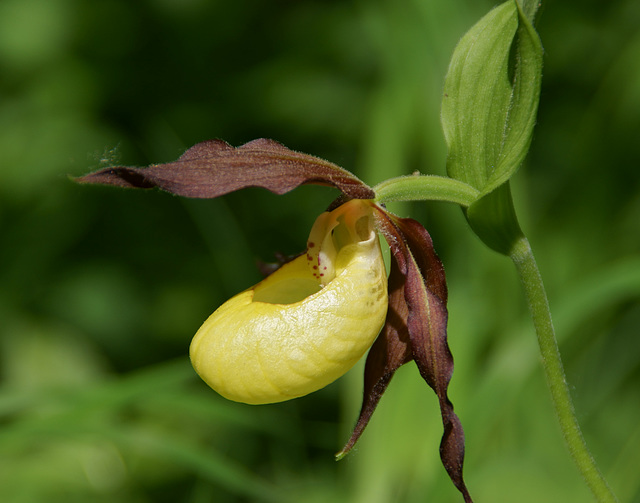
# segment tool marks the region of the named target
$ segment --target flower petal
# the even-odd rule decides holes
[[[425,282],[427,289],[439,297],[446,306],[448,298],[448,294],[445,274],[443,265],[436,253],[430,236],[424,226],[416,220],[409,218],[402,218],[394,217],[394,221],[401,232],[417,264],[419,270]]]
[[[156,187],[177,195],[194,198],[214,198],[247,187],[261,187],[277,194],[283,194],[303,184],[313,184],[334,186],[353,199],[371,199],[375,197],[374,191],[350,172],[320,158],[294,151],[273,140],[257,139],[236,148],[221,140],[211,140],[199,143],[189,149],[175,162],[154,165],[144,168],[118,166],[100,170],[76,179],[79,183],[105,184],[125,187],[148,188]]]
[[[432,241],[427,232],[419,223],[411,219],[394,218],[394,222],[405,237],[406,249],[404,253],[407,260],[407,274],[405,288],[405,295],[409,310],[407,322],[414,359],[421,375],[438,396],[444,428],[444,432],[440,447],[440,453],[443,464],[454,484],[463,495],[466,502],[470,503],[471,499],[463,479],[464,433],[461,424],[447,395],[447,390],[453,371],[453,359],[447,343],[447,327],[446,292],[443,267],[433,249]]]
[[[190,353],[193,366],[206,383],[228,399],[254,404],[278,402],[305,395],[325,386],[348,371],[373,343],[385,320],[387,309],[387,278],[378,238],[373,226],[371,203],[358,200],[352,200],[330,213],[322,213],[312,230],[307,253],[286,264],[256,286],[239,294],[222,305],[202,326],[192,341]]]
[[[436,254],[429,234],[420,223],[412,219],[396,217],[377,206],[376,221],[378,229],[384,234],[392,252],[392,269],[389,279],[390,305],[385,326],[368,357],[365,372],[365,394],[360,415],[353,433],[346,446],[337,456],[341,458],[351,449],[364,429],[395,371],[403,364],[411,360],[415,360],[421,375],[438,396],[444,428],[440,449],[442,462],[454,484],[462,494],[467,503],[472,501],[463,479],[464,433],[460,422],[447,395],[447,390],[453,369],[453,359],[448,347],[446,334],[447,316],[446,304],[447,290],[443,266]],[[401,315],[394,319],[394,313]]]

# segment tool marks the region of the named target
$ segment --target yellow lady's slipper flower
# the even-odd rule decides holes
[[[316,221],[309,237],[307,253],[286,264],[258,284],[230,299],[209,317],[194,337],[190,350],[191,361],[196,371],[209,386],[228,399],[253,404],[273,403],[305,395],[322,388],[347,372],[363,355],[373,343],[384,323],[388,304],[386,274],[370,203],[362,200],[352,200],[331,212],[323,213]]]
[[[227,301],[206,320],[191,342],[190,355],[194,367],[203,380],[227,399],[254,404],[273,403],[305,395],[325,386],[347,372],[370,347],[364,371],[364,394],[361,412],[350,439],[337,457],[345,456],[359,438],[397,368],[414,360],[422,376],[438,396],[444,428],[440,451],[444,467],[467,503],[471,501],[463,479],[464,432],[446,392],[454,365],[447,341],[447,290],[443,268],[425,228],[414,219],[396,217],[374,202],[376,193],[353,174],[325,160],[291,150],[272,140],[258,139],[236,148],[220,140],[205,141],[190,148],[176,161],[142,168],[119,166],[103,169],[79,178],[79,182],[142,188],[158,187],[176,195],[194,198],[214,198],[247,187],[261,187],[280,195],[304,184],[330,185],[343,192],[334,209],[319,216],[310,232],[306,253],[289,262],[261,282]],[[380,250],[378,232],[386,238],[391,252],[391,265],[388,281]]]

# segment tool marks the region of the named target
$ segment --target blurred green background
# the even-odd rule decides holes
[[[410,363],[397,373],[355,452],[337,464],[332,457],[347,439],[360,407],[362,366],[320,392],[288,403],[257,407],[227,402],[205,386],[190,368],[187,352],[191,336],[219,303],[260,279],[254,262],[302,250],[311,223],[337,194],[330,188],[305,187],[281,197],[254,188],[213,201],[190,201],[162,193],[74,185],[68,177],[111,164],[141,165],[172,160],[197,141],[221,137],[236,146],[257,137],[271,137],[294,149],[318,155],[350,169],[370,184],[411,171],[444,175],[445,149],[439,122],[440,92],[454,43],[495,3],[477,0],[243,1],[167,0],[0,0],[0,502],[325,502],[368,503],[461,501],[440,463],[437,450],[442,430],[436,398]],[[567,0],[545,4],[538,24],[546,53],[539,119],[530,157],[513,182],[515,203],[545,279],[577,412],[589,445],[622,502],[640,502],[640,140],[640,2]],[[457,365],[449,392],[467,433],[466,481],[477,502],[585,502],[591,499],[565,449],[551,407],[526,306],[510,261],[488,250],[470,233],[459,209],[441,202],[390,208],[427,224],[447,271],[450,291],[450,343]]]

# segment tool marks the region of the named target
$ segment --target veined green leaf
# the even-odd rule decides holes
[[[482,191],[493,171],[500,156],[504,125],[507,121],[512,91],[508,74],[510,48],[517,29],[517,12],[514,2],[510,1],[492,10],[465,34],[455,49],[445,82],[441,118],[448,147],[447,171],[451,177],[465,182]]]
[[[542,48],[537,34],[515,0],[509,0],[484,16],[461,40],[455,50],[445,82],[442,110],[442,123],[449,150],[447,168],[449,176],[469,184],[486,194],[505,182],[514,174],[527,153],[531,139],[538,105],[542,62]]]
[[[508,254],[512,246],[522,235],[513,206],[508,181],[517,170],[528,152],[534,128],[539,99],[542,63],[542,45],[529,19],[536,12],[530,10],[525,14],[517,0],[509,0],[488,13],[463,37],[454,51],[445,84],[441,118],[448,147],[447,169],[449,176],[472,186],[480,192],[478,197],[464,212],[474,232],[491,248],[503,254]]]

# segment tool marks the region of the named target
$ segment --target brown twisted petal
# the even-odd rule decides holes
[[[334,186],[352,199],[371,199],[375,197],[374,191],[350,172],[320,158],[294,151],[273,140],[257,139],[236,148],[221,140],[211,140],[199,143],[189,149],[176,161],[142,168],[118,166],[100,170],[76,179],[79,183],[105,184],[125,187],[148,188],[156,187],[177,195],[194,198],[214,198],[247,187],[261,187],[277,194],[283,194],[303,184],[313,184]]]
[[[463,479],[464,433],[460,422],[447,395],[447,389],[453,370],[453,359],[447,344],[447,312],[446,308],[447,290],[443,266],[434,251],[431,239],[422,225],[415,220],[398,218],[379,208],[377,215],[377,226],[385,236],[392,252],[392,267],[389,279],[389,291],[390,303],[386,322],[382,332],[368,355],[365,370],[364,398],[360,415],[351,438],[338,456],[343,457],[355,443],[364,429],[383,393],[397,368],[411,360],[415,360],[421,375],[438,396],[444,428],[440,449],[440,454],[443,464],[454,484],[462,494],[466,503],[472,501]]]
[[[405,286],[405,294],[409,312],[407,322],[414,359],[423,378],[436,393],[439,401],[444,430],[440,446],[441,460],[453,483],[463,495],[466,503],[472,501],[463,479],[463,467],[465,444],[463,428],[447,395],[447,390],[453,371],[453,359],[448,346],[447,335],[446,287],[442,264],[433,250],[432,241],[426,230],[417,222],[411,219],[394,218],[395,223],[404,236],[407,244],[407,278]]]

